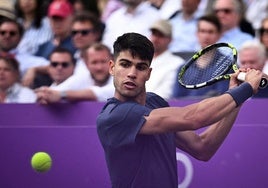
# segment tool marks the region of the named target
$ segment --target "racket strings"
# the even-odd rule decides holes
[[[195,85],[210,81],[210,80],[214,79],[219,76],[225,74],[229,69],[229,68],[232,64],[234,59],[233,57],[233,53],[231,49],[227,47],[221,47],[219,48],[215,48],[208,51],[204,53],[200,56],[185,70],[184,74],[181,79],[182,82],[186,85]]]

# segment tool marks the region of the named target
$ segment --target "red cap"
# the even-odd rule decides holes
[[[48,15],[49,17],[56,16],[65,18],[66,17],[73,14],[73,8],[71,4],[69,2],[61,0],[62,1],[57,0],[55,1],[53,1],[49,6],[48,11]]]

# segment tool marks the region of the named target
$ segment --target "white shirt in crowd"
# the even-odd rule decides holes
[[[172,97],[173,87],[174,83],[176,80],[177,75],[176,75],[179,68],[184,62],[184,60],[180,57],[175,55],[168,51],[165,51],[165,52],[153,59],[151,64],[152,70],[150,78],[146,83],[146,91],[149,92],[154,92],[159,95],[165,99],[169,99]]]
[[[78,51],[75,55],[76,58],[77,56],[77,59],[73,75],[71,76],[62,83],[58,85],[53,84],[49,87],[51,88],[59,91],[76,90],[84,89],[94,84],[94,82],[90,75],[90,73],[85,63],[82,58],[78,58],[80,57],[80,52]]]
[[[97,101],[101,101],[106,102],[107,100],[108,99],[114,96],[114,91],[115,91],[113,83],[113,78],[114,77],[110,76],[105,85],[101,86],[94,86],[96,85],[89,87],[95,95],[97,99]]]
[[[18,83],[16,83],[8,89],[7,95],[5,99],[4,103],[35,103],[37,98],[36,95],[33,90],[27,87],[25,87]]]
[[[112,49],[114,41],[120,36],[125,33],[130,32],[135,32],[139,33],[148,37],[150,34],[150,27],[154,22],[160,18],[160,15],[157,10],[153,7],[147,2],[142,2],[136,9],[134,13],[130,14],[127,11],[126,6],[120,8],[111,14],[109,18],[106,21],[106,25],[104,33],[102,42],[106,45],[111,49]]]
[[[26,29],[20,42],[17,47],[17,49],[19,52],[20,53],[24,53],[35,54],[37,51],[39,46],[44,43],[50,40],[53,36],[52,31],[50,26],[49,21],[47,17],[46,17],[42,19],[41,26],[40,28],[36,28],[32,25],[30,28]],[[18,20],[21,24],[22,22],[22,20]]]

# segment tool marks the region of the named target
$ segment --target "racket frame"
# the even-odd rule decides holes
[[[230,79],[230,74],[227,74],[228,71],[232,69],[233,71],[237,71],[238,69],[238,67],[236,63],[237,61],[237,51],[235,47],[232,44],[228,43],[217,43],[210,45],[203,49],[195,53],[183,66],[180,71],[178,75],[178,80],[180,84],[184,87],[188,89],[194,89],[201,88],[206,86],[211,85],[221,80],[225,80]],[[185,84],[181,81],[181,79],[188,67],[192,65],[196,60],[204,54],[212,49],[216,48],[220,48],[218,47],[227,47],[231,49],[232,51],[233,56],[233,60],[230,65],[222,74],[211,79],[205,82],[193,85],[189,85]]]

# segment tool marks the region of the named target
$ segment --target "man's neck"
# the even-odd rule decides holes
[[[137,3],[139,4],[127,4],[127,12],[130,14],[134,14],[134,13],[137,8],[141,3]]]
[[[140,104],[145,105],[146,103],[146,93],[145,86],[143,90],[138,96],[134,97],[127,97],[123,96],[119,93],[116,90],[115,93],[114,97],[120,101],[124,102],[129,101],[134,101]]]

